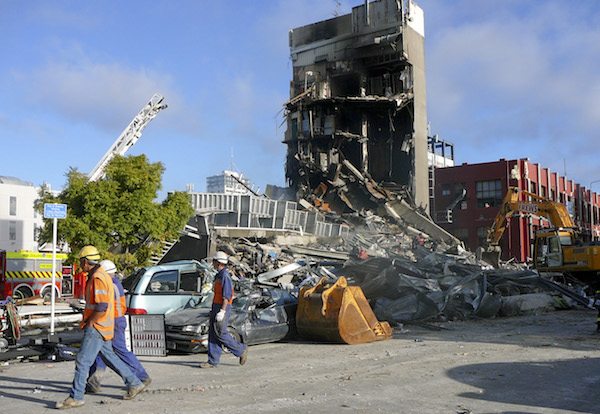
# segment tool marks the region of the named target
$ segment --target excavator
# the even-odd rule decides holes
[[[553,274],[561,274],[572,277],[588,286],[596,283],[600,269],[600,245],[596,242],[583,242],[565,206],[535,194],[510,186],[499,211],[491,227],[488,231],[487,240],[488,246],[486,251],[482,252],[482,259],[498,268],[500,249],[499,242],[508,224],[507,219],[516,212],[535,215],[547,219],[552,227],[542,228],[536,231],[534,254],[534,266],[540,273]]]

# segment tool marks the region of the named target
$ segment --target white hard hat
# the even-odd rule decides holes
[[[217,251],[214,255],[212,259],[213,260],[218,262],[222,264],[227,264],[228,260],[228,257],[226,253],[222,251]]]
[[[108,274],[113,275],[117,272],[116,266],[112,261],[108,260],[104,260],[100,262],[100,265]]]

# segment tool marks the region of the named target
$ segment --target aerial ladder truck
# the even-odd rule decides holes
[[[162,110],[167,108],[167,105],[162,104],[164,97],[157,93],[155,93],[147,104],[141,110],[125,129],[90,173],[89,176],[89,181],[96,181],[103,177],[105,168],[113,157],[117,155],[123,156],[138,140],[141,136],[143,130],[156,115]]]
[[[122,156],[136,143],[141,136],[144,129],[157,114],[162,110],[167,108],[167,104],[162,104],[164,97],[156,92],[152,97],[134,118],[108,150],[90,173],[87,179],[91,182],[101,179],[104,175],[104,170],[111,160],[117,155]],[[75,263],[73,271],[73,295],[76,297],[83,297],[83,291],[85,284],[85,276],[82,272],[78,272]]]

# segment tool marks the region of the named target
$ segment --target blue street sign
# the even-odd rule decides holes
[[[44,206],[44,218],[49,218],[66,219],[67,215],[67,204],[53,204],[45,203]]]

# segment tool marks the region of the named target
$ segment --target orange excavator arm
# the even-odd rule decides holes
[[[574,227],[574,223],[568,213],[566,206],[532,193],[510,186],[498,213],[491,227],[488,231],[487,241],[490,246],[497,246],[507,226],[507,219],[516,212],[519,212],[531,214],[548,219],[553,227]],[[529,197],[533,200],[519,200],[520,193],[525,197]]]

